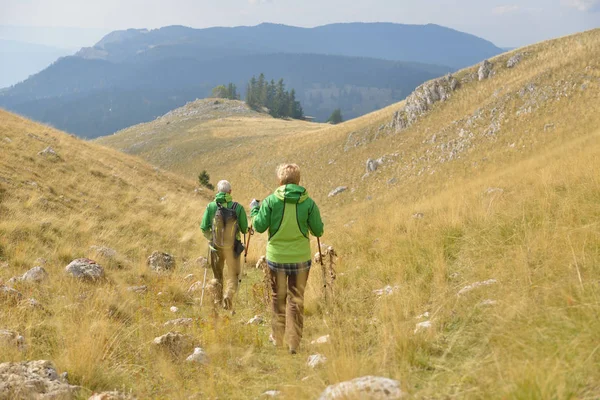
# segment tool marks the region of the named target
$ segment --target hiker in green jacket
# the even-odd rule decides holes
[[[272,339],[276,346],[282,346],[287,325],[289,352],[295,354],[302,338],[304,314],[304,294],[311,264],[311,252],[309,234],[318,237],[323,236],[323,225],[317,205],[308,195],[306,189],[300,186],[300,170],[297,164],[283,164],[278,167],[277,174],[280,186],[260,204],[255,198],[250,205],[254,229],[260,233],[269,231],[266,257],[269,268],[273,302]],[[286,319],[286,299],[287,301],[287,322]]]
[[[222,302],[223,307],[228,310],[233,307],[233,297],[238,288],[241,263],[240,255],[243,250],[240,233],[246,234],[248,228],[247,217],[243,206],[232,201],[231,192],[231,184],[225,180],[220,180],[217,185],[218,192],[214,201],[207,205],[201,224],[201,229],[205,237],[209,240],[210,252],[210,264],[215,278],[219,283],[217,298],[215,301]],[[222,215],[230,215],[232,220],[229,224],[230,229],[223,229]],[[225,262],[227,263],[226,282],[223,297],[223,279]]]

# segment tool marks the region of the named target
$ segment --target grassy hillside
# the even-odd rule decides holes
[[[31,344],[25,353],[13,351],[0,360],[49,357],[77,383],[94,390],[118,387],[145,398],[257,398],[266,390],[280,390],[282,398],[315,399],[327,385],[367,374],[397,378],[412,398],[567,398],[592,399],[600,397],[600,207],[600,101],[600,29],[544,43],[493,59],[495,75],[481,82],[471,77],[476,67],[455,74],[461,84],[447,101],[438,103],[408,129],[397,132],[390,122],[403,103],[337,126],[271,120],[252,114],[185,121],[185,109],[145,126],[111,136],[111,146],[131,149],[141,142],[139,155],[195,180],[199,168],[207,169],[214,180],[230,178],[236,199],[245,204],[253,197],[263,198],[274,186],[274,167],[281,161],[296,161],[303,167],[303,182],[322,208],[326,226],[324,242],[335,247],[339,255],[333,298],[324,301],[319,266],[312,270],[307,291],[305,338],[298,356],[276,351],[267,340],[269,327],[244,324],[254,313],[268,315],[260,301],[260,272],[252,270],[242,284],[235,315],[221,313],[216,319],[187,292],[187,273],[201,274],[188,266],[162,277],[147,272],[142,259],[155,247],[172,251],[179,257],[196,257],[203,248],[194,227],[205,199],[191,197],[192,187],[172,175],[154,177],[153,170],[135,159],[61,135],[59,151],[65,162],[48,164],[25,145],[11,150],[13,162],[2,167],[22,198],[2,197],[2,243],[9,270],[2,278],[23,272],[37,255],[15,250],[21,246],[47,248],[49,240],[19,233],[19,220],[53,218],[54,212],[28,208],[30,174],[57,177],[51,186],[59,199],[71,185],[78,185],[92,155],[103,157],[108,180],[113,163],[132,174],[143,201],[139,208],[122,206],[116,186],[93,175],[88,189],[114,217],[110,225],[100,218],[70,225],[83,232],[68,238],[82,241],[81,246],[66,246],[61,257],[47,250],[55,276],[48,285],[29,290],[47,304],[49,315],[0,305],[1,319],[7,328],[20,331]],[[111,267],[107,284],[67,286],[59,273],[67,259],[101,240],[124,255],[123,268]],[[207,351],[210,362],[197,367],[158,351],[149,342],[170,330],[185,332]],[[5,114],[9,129],[0,133],[13,139],[5,147],[30,138],[18,132],[57,133]],[[143,212],[152,215],[151,234],[122,221],[138,218]],[[61,227],[89,208],[82,200],[55,223]],[[254,236],[249,260],[252,264],[264,252],[264,236]],[[171,328],[162,325],[168,318],[194,317],[192,326]],[[324,353],[327,363],[313,370],[305,364],[309,354]],[[365,177],[365,160],[385,156],[388,161]],[[125,291],[127,284],[148,284],[149,292],[142,296]],[[505,61],[519,51],[523,60],[510,70]],[[309,344],[324,333],[332,335],[329,345]],[[349,188],[334,198],[326,195],[339,184]],[[396,287],[389,296],[372,292],[387,285]],[[69,155],[81,168],[68,169]],[[431,327],[418,330],[416,324],[428,320]],[[172,304],[180,308],[175,315],[168,311]],[[31,233],[41,230],[32,222]],[[289,131],[277,125],[290,123]],[[210,153],[200,149],[216,146]]]

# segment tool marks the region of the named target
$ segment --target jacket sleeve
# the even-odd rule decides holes
[[[211,240],[212,231],[212,220],[214,216],[212,210],[211,203],[209,203],[206,208],[202,219],[200,227],[205,237],[209,240]]]
[[[248,230],[248,225],[247,216],[244,208],[241,204],[237,203],[239,204],[237,209],[238,223],[239,228],[242,234],[246,234]]]
[[[309,212],[308,219],[308,223],[309,229],[313,236],[320,237],[324,234],[324,225],[321,218],[319,209],[314,200]]]
[[[269,228],[271,220],[271,209],[268,198],[261,202],[261,205],[258,207],[254,207],[251,211],[251,216],[253,223],[253,227],[257,232],[262,233],[266,231]]]

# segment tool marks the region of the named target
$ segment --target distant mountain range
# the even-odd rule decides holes
[[[111,32],[91,48],[82,48],[75,56],[62,58],[40,73],[0,94],[0,106],[52,124],[61,129],[89,138],[105,135],[133,124],[150,120],[191,100],[209,96],[212,88],[219,84],[233,82],[244,92],[246,82],[254,75],[264,72],[268,79],[284,78],[288,88],[294,88],[307,113],[323,121],[338,106],[346,118],[355,117],[400,100],[424,81],[501,53],[501,49],[480,38],[436,25],[417,26],[382,23],[353,23],[328,25],[310,29],[271,24],[263,24],[253,27],[196,29],[174,26],[153,30],[131,30]]]
[[[4,88],[26,79],[30,76],[41,71],[59,58],[70,54],[74,54],[76,50],[70,49],[65,49],[42,45],[9,40],[0,39],[0,57],[2,60],[0,63],[0,88]]]

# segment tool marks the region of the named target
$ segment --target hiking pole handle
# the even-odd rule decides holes
[[[323,256],[321,250],[320,238],[318,237],[317,236],[317,240],[319,255],[321,267],[322,266],[324,265],[323,260]]]

